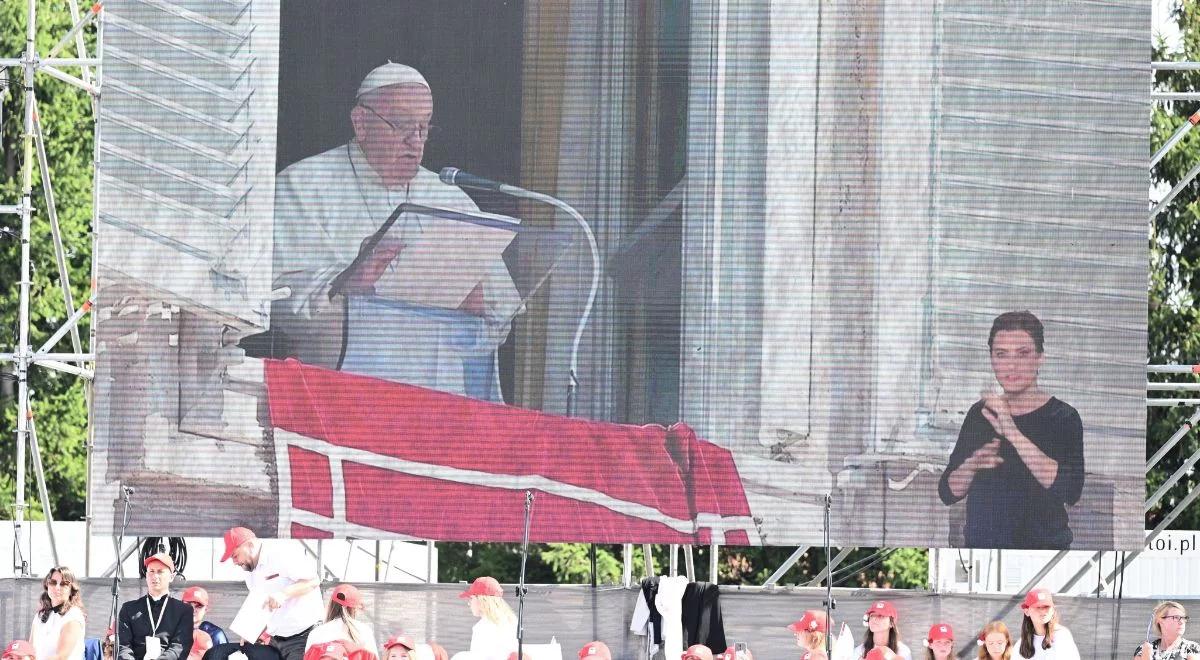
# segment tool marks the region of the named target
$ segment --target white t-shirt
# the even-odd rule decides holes
[[[906,660],[912,660],[911,652],[908,646],[902,642],[898,642],[898,646],[897,655]],[[860,660],[864,658],[866,653],[864,645],[861,644],[854,648],[854,657]]]
[[[470,649],[473,656],[487,660],[507,660],[510,654],[516,650],[517,646],[515,622],[511,627],[495,624],[488,620],[480,618],[473,626]]]
[[[59,640],[63,627],[69,622],[77,622],[80,627],[80,635],[74,647],[68,656],[68,660],[82,660],[84,656],[84,635],[85,619],[80,607],[70,607],[64,615],[52,611],[44,624],[36,614],[33,622],[31,642],[35,648],[37,660],[44,660],[58,652]]]
[[[1052,647],[1048,649],[1042,649],[1043,635],[1035,635],[1033,639],[1034,654],[1031,660],[1080,660],[1080,654],[1071,634],[1065,627],[1059,627],[1055,630]],[[1020,645],[1020,640],[1018,640],[1015,648],[1017,649],[1013,654],[1013,660],[1025,660],[1019,651]]]
[[[340,617],[319,625],[308,634],[306,645],[306,651],[316,644],[334,641],[351,640],[347,626]],[[355,636],[360,646],[374,654],[378,654],[380,650],[375,639],[373,628],[370,624],[356,619],[350,619],[349,624],[354,627]]]
[[[250,590],[271,594],[276,594],[296,583],[317,579],[315,562],[304,555],[301,545],[284,542],[263,542],[257,567],[246,574],[245,583]],[[298,597],[283,600],[281,607],[274,611],[267,627],[267,632],[273,636],[294,636],[313,626],[324,619],[323,601],[319,586]]]

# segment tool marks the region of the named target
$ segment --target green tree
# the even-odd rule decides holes
[[[1150,231],[1150,267],[1148,337],[1150,363],[1200,363],[1200,318],[1195,307],[1200,286],[1200,234],[1198,227],[1197,183],[1193,183],[1185,188],[1165,210],[1152,220]],[[1200,9],[1194,1],[1176,4],[1171,13],[1183,36],[1178,49],[1172,49],[1161,37],[1156,39],[1152,54],[1154,61],[1195,61],[1200,58]],[[1160,196],[1183,179],[1187,172],[1200,162],[1200,131],[1192,131],[1152,169],[1151,180]],[[1151,121],[1151,148],[1156,151],[1198,109],[1195,102],[1155,103]],[[1147,455],[1157,451],[1186,420],[1191,410],[1179,408],[1149,408],[1147,428]],[[1193,431],[1148,475],[1148,493],[1158,488],[1191,454],[1200,449],[1200,440]],[[1154,527],[1185,494],[1199,485],[1195,473],[1188,473],[1147,515],[1147,527]],[[1155,78],[1156,88],[1165,91],[1190,91],[1200,89],[1200,71],[1157,71]],[[1176,519],[1172,528],[1195,529],[1200,523],[1200,507],[1193,506]]]
[[[90,99],[85,92],[41,73],[36,80],[38,103],[75,304],[85,301],[90,284],[93,120]],[[76,377],[36,367],[31,370],[29,380],[38,440],[41,447],[52,509],[56,519],[77,520],[84,516],[86,453],[86,411],[83,382]],[[36,348],[68,318],[60,289],[40,175],[35,160],[33,198],[35,214],[31,232],[32,270],[30,306],[30,341]],[[3,170],[0,174],[0,204],[14,204],[20,201],[24,99],[20,89],[22,70],[9,70],[14,86],[2,101],[4,125],[0,129],[0,146],[3,150]],[[0,317],[0,352],[12,352],[15,347],[18,323],[19,242],[0,238]],[[0,516],[12,517],[15,494],[15,450],[16,410],[11,365],[6,365],[0,396],[5,396],[0,437]],[[6,58],[23,55],[26,18],[26,2],[0,3],[0,51]],[[38,1],[37,49],[44,55],[72,25],[65,2]],[[38,517],[39,507],[33,474],[30,469],[26,497],[32,508],[31,517]],[[20,230],[18,216],[0,216],[0,226]],[[70,351],[70,341],[64,338],[56,350]],[[79,328],[86,345],[87,318]]]

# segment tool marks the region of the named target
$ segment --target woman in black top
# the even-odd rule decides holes
[[[967,497],[967,511],[964,535],[968,547],[1068,549],[1073,539],[1065,507],[1079,501],[1084,479],[1082,424],[1076,409],[1038,388],[1038,372],[1044,360],[1044,329],[1038,318],[1028,311],[1003,313],[995,319],[988,340],[992,369],[1003,393],[985,395],[968,412],[939,485],[940,499],[948,505]]]

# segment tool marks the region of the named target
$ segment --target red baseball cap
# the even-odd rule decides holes
[[[954,635],[951,625],[944,623],[937,623],[930,628],[925,642],[929,643],[940,640],[954,640]]]
[[[389,637],[383,646],[382,650],[386,653],[391,648],[395,646],[400,646],[407,650],[411,650],[415,648],[416,644],[411,636],[402,634],[397,634]]]
[[[711,651],[706,645],[697,644],[690,647],[681,655],[681,660],[715,660]]]
[[[347,652],[345,647],[341,642],[335,641],[315,644],[310,650],[317,651],[313,654],[320,658],[330,657],[339,660],[344,660],[347,656]]]
[[[1038,605],[1049,605],[1053,606],[1053,594],[1046,588],[1039,587],[1031,590],[1026,594],[1021,605],[1022,610]]]
[[[31,643],[25,640],[14,640],[6,646],[2,657],[7,658],[11,657],[15,658],[19,658],[27,656],[36,656],[36,651]]]
[[[896,660],[899,656],[886,646],[878,646],[873,648],[865,655],[864,660]]]
[[[145,567],[149,567],[153,563],[157,562],[162,564],[171,571],[174,571],[175,567],[174,563],[170,555],[164,552],[158,552],[145,559],[143,563]]]
[[[254,532],[247,528],[243,527],[235,527],[226,531],[223,536],[225,547],[221,562],[229,560],[236,549],[241,545],[246,542],[257,538]]]
[[[341,584],[335,588],[331,597],[331,601],[349,608],[356,608],[360,607],[362,602],[360,593],[358,589],[352,585],[348,584]]]
[[[788,626],[788,629],[795,633],[816,632],[827,632],[827,623],[825,613],[817,610],[808,610],[803,613],[801,618]]]
[[[882,600],[873,602],[864,615],[864,625],[871,616],[885,616],[890,617],[894,620],[898,621],[898,613],[894,606],[889,601]]]
[[[187,603],[196,603],[207,607],[209,603],[209,596],[204,588],[197,586],[193,586],[186,589],[183,593],[181,597],[182,602]]]
[[[193,632],[193,643],[191,649],[191,653],[201,653],[213,647],[213,641],[210,635],[206,632],[196,628]]]
[[[475,596],[494,596],[499,597],[503,596],[503,590],[500,586],[497,580],[489,576],[482,576],[475,579],[470,585],[468,589],[459,595],[460,598],[469,598]]]
[[[579,659],[598,660],[612,660],[611,652],[605,643],[598,641],[593,641],[585,645],[579,650],[578,655]]]

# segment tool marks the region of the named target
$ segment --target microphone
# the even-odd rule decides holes
[[[511,194],[524,192],[523,189],[462,171],[458,168],[446,167],[440,171],[439,178],[444,184],[500,192]]]
[[[127,497],[135,494],[136,490],[134,487],[122,485],[121,489],[124,495]]]

